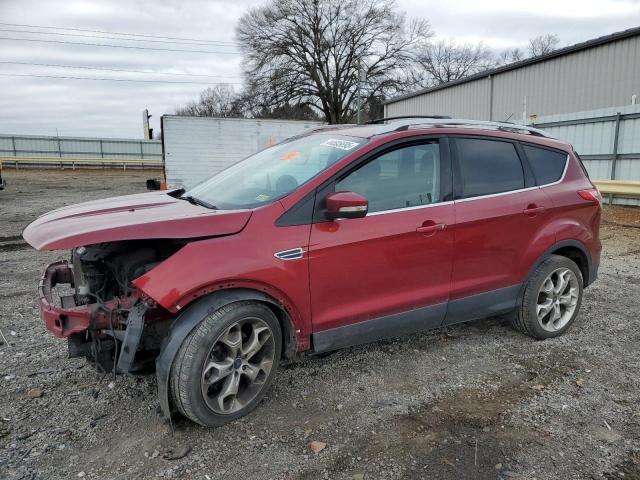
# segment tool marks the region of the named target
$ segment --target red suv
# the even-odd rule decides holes
[[[69,206],[44,215],[25,228],[24,237],[37,250],[71,249],[71,260],[49,265],[40,281],[39,296],[44,324],[55,336],[68,338],[70,356],[86,356],[101,372],[136,372],[155,363],[161,408],[168,417],[173,409],[201,425],[218,426],[252,411],[268,388],[282,359],[306,352],[316,353],[501,314],[510,314],[517,329],[539,340],[564,334],[578,315],[584,288],[596,279],[601,249],[599,237],[601,198],[571,146],[535,129],[510,124],[434,118],[391,119],[372,125],[323,127],[275,145],[233,165],[190,189],[139,194]],[[68,283],[75,290],[54,300],[53,288]]]

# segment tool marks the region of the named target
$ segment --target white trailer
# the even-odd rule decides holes
[[[232,164],[262,149],[298,134],[309,128],[321,126],[321,122],[283,120],[247,119],[200,117],[165,115],[161,118],[164,173],[164,181],[166,188],[191,187]]]

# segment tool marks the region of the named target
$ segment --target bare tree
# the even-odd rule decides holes
[[[497,56],[496,63],[497,66],[509,64],[529,58],[540,56],[551,52],[555,50],[559,43],[559,37],[555,34],[545,34],[530,39],[528,47],[525,52],[519,48],[515,48],[504,51]]]
[[[176,110],[177,115],[205,116],[212,117],[239,117],[243,116],[238,96],[232,86],[228,84],[220,84],[213,87],[209,87],[200,94],[200,99],[196,102],[192,102],[183,107]]]
[[[498,65],[504,65],[520,61],[526,58],[525,52],[524,52],[519,48],[512,48],[514,49],[509,49],[499,54],[496,63]]]
[[[456,80],[485,70],[493,66],[494,62],[493,52],[481,42],[477,44],[458,44],[452,39],[442,40],[426,44],[417,55],[418,81],[421,85],[427,87],[441,84]]]
[[[395,0],[271,0],[266,5],[250,9],[240,20],[236,29],[237,39],[244,54],[244,69],[252,99],[256,108],[273,108],[289,103],[302,106],[307,105],[321,112],[329,123],[342,123],[352,119],[356,108],[358,84],[361,83],[361,97],[365,98],[397,92],[404,86],[414,58],[415,48],[432,35],[426,20],[407,22],[404,15],[397,11]]]
[[[285,104],[271,108],[263,107],[258,110],[248,112],[248,116],[255,118],[278,119],[317,121],[321,120],[318,112],[308,105],[298,105]]]
[[[559,43],[559,37],[555,34],[546,34],[537,36],[529,40],[529,46],[528,48],[530,57],[535,57],[547,54],[557,49],[556,48]]]

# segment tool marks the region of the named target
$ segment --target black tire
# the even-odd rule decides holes
[[[576,263],[566,257],[556,255],[552,255],[540,264],[529,278],[524,287],[520,305],[513,318],[513,324],[516,329],[529,336],[539,340],[557,337],[567,331],[575,321],[580,309],[583,292],[583,278],[581,272]],[[572,272],[577,282],[577,300],[572,314],[567,314],[566,319],[562,323],[562,327],[550,332],[548,320],[545,327],[544,320],[539,320],[537,313],[538,303],[546,299],[545,293],[541,290],[545,281],[553,274],[566,268]]]
[[[206,316],[184,340],[172,365],[170,377],[170,391],[173,404],[182,415],[203,426],[220,426],[243,416],[250,412],[257,406],[272,382],[279,365],[282,348],[282,337],[280,325],[273,312],[266,306],[258,302],[237,302],[222,307]],[[240,409],[227,414],[215,412],[205,398],[201,383],[205,377],[205,361],[210,362],[213,347],[220,344],[220,339],[238,324],[242,324],[247,319],[260,319],[267,325],[273,338],[273,361],[272,366],[265,379],[260,382],[257,394]],[[233,375],[237,371],[240,379],[240,371],[235,369]]]

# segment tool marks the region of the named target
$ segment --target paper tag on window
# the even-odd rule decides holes
[[[281,159],[281,160],[288,161],[292,160],[296,158],[300,155],[300,152],[298,151],[290,151],[282,156]]]
[[[347,151],[352,149],[358,145],[358,143],[345,140],[335,139],[328,139],[320,145],[327,146],[336,148]]]

